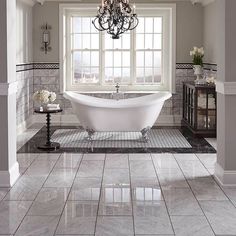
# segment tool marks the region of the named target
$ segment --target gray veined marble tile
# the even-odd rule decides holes
[[[55,168],[78,168],[81,160],[82,160],[82,154],[68,153],[63,153],[58,160],[55,166]]]
[[[75,178],[74,183],[73,183],[69,197],[69,200],[94,200],[98,201],[100,196],[101,183],[102,179],[100,178]]]
[[[54,188],[58,187],[62,187],[66,188],[71,187],[74,180],[76,174],[76,170],[72,169],[54,169],[50,174],[44,185],[44,187],[54,187]]]
[[[104,161],[105,159],[106,154],[101,153],[97,153],[93,154],[91,153],[87,153],[83,155],[83,160],[92,161]]]
[[[136,188],[132,188],[132,200],[135,201],[158,201],[163,200],[162,192],[160,188],[161,187],[134,187]]]
[[[16,230],[20,224],[22,220],[26,214],[29,208],[32,203],[31,201],[3,201],[1,202],[0,203],[0,234],[14,234]]]
[[[159,154],[152,154],[152,158],[154,163],[155,168],[158,169],[179,169],[178,163],[176,161],[173,155],[174,154],[166,153],[163,153]]]
[[[198,160],[196,155],[194,154],[184,154],[181,153],[177,154],[173,154],[176,159],[178,162],[187,161],[191,161]]]
[[[146,153],[136,153],[132,154],[129,154],[129,158],[130,162],[132,160],[151,160],[151,155]]]
[[[129,169],[105,169],[104,172],[103,183],[102,183],[104,187],[113,186],[118,186],[122,187],[126,186],[130,186]]]
[[[200,201],[200,204],[214,231],[216,235],[236,235],[236,209],[230,201]]]
[[[25,173],[26,175],[35,176],[39,175],[43,175],[47,176],[50,173],[54,166],[59,156],[57,155],[50,156],[46,155],[46,157],[44,154],[40,154],[31,165],[27,170]]]
[[[77,177],[87,178],[100,177],[101,179],[103,172],[104,161],[88,161],[83,160],[80,165],[79,170],[77,174]]]
[[[216,154],[211,154],[207,153],[209,154],[196,154],[199,159],[207,169],[214,169],[217,157]]]
[[[131,176],[131,187],[133,188],[140,187],[144,187],[157,188],[159,187],[159,183],[157,177],[146,178],[140,177],[135,177]]]
[[[158,169],[157,174],[162,188],[189,188],[189,186],[181,170],[177,169]]]
[[[56,234],[66,234],[70,235],[71,234],[94,234],[95,228],[96,217],[98,205],[98,202],[92,201],[85,201],[87,202],[79,201],[68,201],[66,204],[65,208],[56,231]]]
[[[129,168],[128,158],[128,154],[107,154],[106,157],[105,165],[105,169],[113,168],[117,169],[122,168]]]
[[[59,220],[59,216],[26,216],[20,226],[15,235],[16,236],[53,236],[57,225]]]
[[[103,178],[77,178],[79,177],[75,178],[74,182],[72,187],[75,188],[81,189],[82,188],[97,188],[101,187],[102,179]]]
[[[131,176],[134,177],[143,177],[145,178],[156,177],[156,175],[154,167],[152,161],[145,161],[142,160],[138,161],[130,161],[130,166]]]
[[[205,177],[207,178],[201,178],[190,180],[188,181],[190,185],[193,192],[198,200],[220,200],[220,201],[224,200],[228,200],[224,193],[217,184],[214,180],[214,179],[210,177]]]
[[[126,216],[127,217],[115,216],[108,216],[110,217],[104,216],[98,216],[96,230],[95,235],[98,236],[129,236],[134,235],[133,225],[133,221],[132,217]]]
[[[119,188],[113,187],[109,187],[107,188],[102,188],[102,191],[99,206],[99,215],[104,215],[104,216],[108,215],[119,216],[132,215],[132,208],[131,195],[130,188],[123,188],[117,187]]]
[[[38,157],[37,155],[37,160],[40,161],[57,161],[59,158],[61,154],[62,153],[40,153]]]
[[[19,153],[21,154],[17,154],[17,162],[18,160],[20,170],[23,170],[19,172],[23,173],[28,167],[29,167],[39,154],[27,153]]]
[[[133,202],[134,223],[135,227],[135,232],[137,235],[142,234],[173,234],[173,230],[172,229],[171,224],[164,201],[155,201],[151,202]]]
[[[203,215],[203,213],[199,205],[192,192],[189,188],[182,188],[184,189],[178,188],[172,188],[168,189],[164,189],[163,192],[166,204],[170,215],[176,215],[180,216],[189,215]]]
[[[206,216],[171,216],[171,220],[174,228],[175,234],[177,236],[214,236],[214,234],[212,230],[205,217]]]
[[[34,200],[36,196],[41,188],[46,178],[45,176],[31,176],[23,175],[10,190],[5,197],[4,200]]]
[[[234,187],[227,187],[223,188],[223,190],[229,199],[231,200],[235,207],[236,207],[236,187],[232,188]]]
[[[67,188],[42,188],[32,205],[28,213],[28,215],[42,216],[52,216],[61,215],[62,212],[69,193],[69,189]]]
[[[7,188],[0,188],[0,201],[4,198],[9,191],[11,189]]]

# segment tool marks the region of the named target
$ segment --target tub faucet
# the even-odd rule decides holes
[[[120,87],[118,82],[115,87],[116,89],[116,93],[119,93],[119,89]]]

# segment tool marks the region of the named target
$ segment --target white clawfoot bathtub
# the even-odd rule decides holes
[[[71,101],[72,105],[73,111],[77,116],[79,120],[81,126],[88,131],[89,135],[93,135],[93,132],[100,131],[141,131],[144,137],[146,136],[146,132],[153,126],[159,115],[163,106],[164,102],[172,96],[170,92],[159,92],[154,94],[133,98],[117,100],[109,99],[105,99],[84,95],[74,92],[65,92],[64,96]]]

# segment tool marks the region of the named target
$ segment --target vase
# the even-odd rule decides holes
[[[203,69],[202,71],[202,66],[200,65],[193,65],[194,75],[196,75],[197,79],[195,81],[196,84],[205,84],[204,79],[202,77]]]

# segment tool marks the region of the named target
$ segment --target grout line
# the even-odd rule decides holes
[[[101,183],[100,187],[100,191],[98,203],[96,218],[95,223],[94,231],[94,235],[96,234],[97,224],[98,217],[99,215],[98,216],[99,212],[99,208],[102,194],[103,186],[104,170],[105,172],[106,158],[107,154],[104,154],[105,156],[103,163],[104,163],[102,173]]]
[[[131,174],[130,159],[130,154],[126,154],[128,155],[128,166],[129,170],[130,186],[130,191],[131,207],[132,213],[133,225],[133,229],[134,235],[136,235],[135,230],[135,222],[134,213],[134,209],[133,202],[134,204],[133,197],[133,191],[131,179]]]
[[[154,161],[153,160],[152,153],[149,155],[151,155],[151,159],[155,173],[159,184],[161,190],[161,194],[163,198],[166,209],[170,223],[173,231],[174,235],[176,235],[173,224],[171,218],[167,204],[166,200],[165,199],[164,193],[162,189],[162,187],[160,183],[157,171],[155,167]]]
[[[190,184],[183,171],[180,165],[179,164],[179,163],[175,156],[173,155],[175,160],[176,160],[177,163],[181,171],[184,176],[187,183],[188,184],[191,191],[199,206],[202,211],[204,216],[205,216],[205,218],[207,221],[211,229],[214,234],[215,235],[216,235],[215,231],[213,229],[212,224],[211,226],[210,222],[207,217],[204,211],[201,206],[201,205],[196,196]],[[192,154],[195,155],[197,158],[196,154]]]

